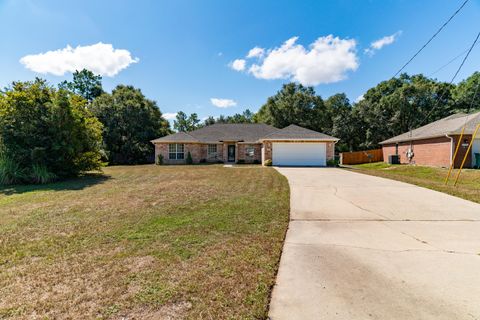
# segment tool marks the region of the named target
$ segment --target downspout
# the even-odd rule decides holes
[[[453,153],[454,145],[454,141],[453,137],[452,137],[447,134],[445,134],[446,137],[450,139],[451,143],[450,154],[450,166],[452,165],[453,161]]]

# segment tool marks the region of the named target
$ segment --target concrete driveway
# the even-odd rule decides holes
[[[288,178],[291,189],[291,219],[282,255],[276,284],[273,291],[269,315],[273,320],[288,319],[450,319],[480,319],[480,205],[441,193],[391,180],[355,173],[340,169],[314,168],[278,168],[280,172]]]

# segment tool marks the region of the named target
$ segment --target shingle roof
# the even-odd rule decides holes
[[[460,134],[464,125],[465,125],[465,134],[473,134],[476,127],[480,122],[480,112],[470,114],[458,113],[431,123],[413,130],[402,134],[380,142],[380,144],[396,143],[400,142],[425,139],[430,138],[440,137],[448,135]]]
[[[208,126],[190,132],[191,135],[203,142],[231,141],[257,142],[262,137],[277,130],[275,127],[265,124],[216,124]]]
[[[281,129],[280,129],[262,138],[261,140],[326,140],[337,141],[340,139],[325,134],[308,129],[295,125],[291,125]]]
[[[167,143],[178,143],[182,142],[187,143],[212,143],[224,141],[232,141],[256,143],[262,140],[290,139],[297,140],[338,140],[338,139],[321,133],[294,125],[289,126],[283,129],[279,129],[266,124],[214,124],[186,133],[180,132],[153,140],[152,143],[162,142]]]
[[[156,139],[151,141],[152,143],[159,142],[199,142],[199,140],[187,133],[183,132],[179,132],[173,134]]]
[[[177,133],[153,140],[152,143],[159,142],[200,142],[204,143],[226,141],[257,142],[262,137],[279,129],[265,124],[214,124],[186,133]]]

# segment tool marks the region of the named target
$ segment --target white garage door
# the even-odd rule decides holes
[[[272,143],[272,161],[273,165],[286,166],[326,166],[326,143],[319,143]]]

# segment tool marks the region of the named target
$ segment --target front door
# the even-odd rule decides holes
[[[228,162],[235,162],[235,145],[228,145]]]

